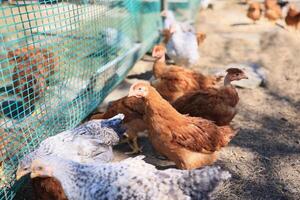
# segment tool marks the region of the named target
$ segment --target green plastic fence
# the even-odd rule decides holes
[[[125,78],[124,77],[133,65],[159,39],[159,30],[162,26],[160,14],[161,6],[161,0],[76,0],[60,1],[54,0],[20,1],[16,0],[15,4],[1,3],[0,8],[0,62],[1,66],[0,77],[0,199],[13,199],[24,180],[16,182],[15,177],[15,171],[19,159],[32,150],[45,138],[77,125],[92,111],[98,106],[112,89]],[[184,2],[188,5],[182,9],[191,11],[199,0],[192,0]]]

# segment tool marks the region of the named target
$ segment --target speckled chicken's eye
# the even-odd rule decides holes
[[[43,170],[43,168],[44,167],[41,166],[37,167],[37,170]]]

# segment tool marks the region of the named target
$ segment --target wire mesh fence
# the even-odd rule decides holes
[[[12,199],[23,182],[15,180],[15,171],[19,159],[32,150],[45,138],[77,125],[88,115],[123,78],[136,61],[158,40],[161,23],[160,11],[161,9],[161,0],[34,0],[15,0],[2,3],[0,7],[0,62],[1,66],[0,77],[0,199]],[[185,4],[182,9],[190,12],[200,0],[185,0],[179,4]]]

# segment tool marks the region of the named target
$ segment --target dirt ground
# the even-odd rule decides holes
[[[240,100],[238,113],[232,123],[240,127],[239,134],[233,139],[229,146],[220,151],[220,158],[216,164],[231,172],[233,176],[231,180],[221,185],[216,192],[212,195],[213,199],[300,199],[300,193],[300,82],[300,32],[291,31],[272,24],[263,18],[254,26],[246,16],[247,6],[239,4],[237,0],[220,0],[215,3],[213,10],[206,10],[199,13],[197,24],[197,30],[207,32],[207,39],[200,48],[201,60],[197,70],[207,72],[217,68],[225,69],[229,64],[256,64],[264,68],[267,73],[267,81],[263,87],[252,89],[239,89]],[[143,147],[143,153],[146,157],[146,161],[156,165],[160,168],[173,167],[172,163],[167,161],[159,160],[145,137],[140,137],[139,142]],[[106,100],[102,106],[107,102],[127,94],[130,83],[136,81],[126,79]],[[145,58],[134,67],[130,74],[134,74],[151,70],[153,63],[149,62],[149,58]],[[116,149],[116,160],[127,157],[123,151],[129,151],[128,145],[118,145]],[[284,25],[282,20],[277,24]]]
[[[239,0],[218,0],[214,5],[214,10],[200,11],[196,24],[199,31],[207,32],[207,39],[200,48],[201,60],[197,69],[204,72],[208,72],[214,69],[224,69],[231,64],[255,64],[264,68],[267,73],[267,81],[264,86],[254,89],[238,89],[240,97],[239,111],[232,123],[241,129],[238,134],[229,145],[220,152],[219,159],[216,164],[229,171],[233,175],[231,180],[219,186],[216,192],[212,195],[212,199],[231,199],[235,200],[242,199],[277,199],[300,199],[300,74],[300,32],[288,31],[279,26],[275,26],[264,19],[260,20],[256,25],[251,24],[250,20],[246,18],[246,6],[238,3]],[[143,153],[146,157],[146,161],[155,165],[160,169],[175,167],[172,162],[158,159],[147,138],[144,136],[139,138],[139,143],[143,148]],[[101,110],[111,101],[127,94],[130,86],[137,79],[127,79],[110,94],[99,108]],[[143,60],[139,61],[129,74],[138,74],[152,69],[153,61],[148,55]],[[128,157],[123,153],[130,150],[126,143],[115,147],[115,155],[117,161]],[[284,25],[283,20],[277,23]]]

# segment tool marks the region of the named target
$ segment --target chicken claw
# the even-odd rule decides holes
[[[142,147],[139,147],[137,140],[137,136],[136,135],[134,136],[130,134],[125,133],[126,138],[127,137],[126,141],[127,139],[127,142],[132,150],[133,151],[127,152],[124,153],[127,155],[137,154],[142,152]]]

